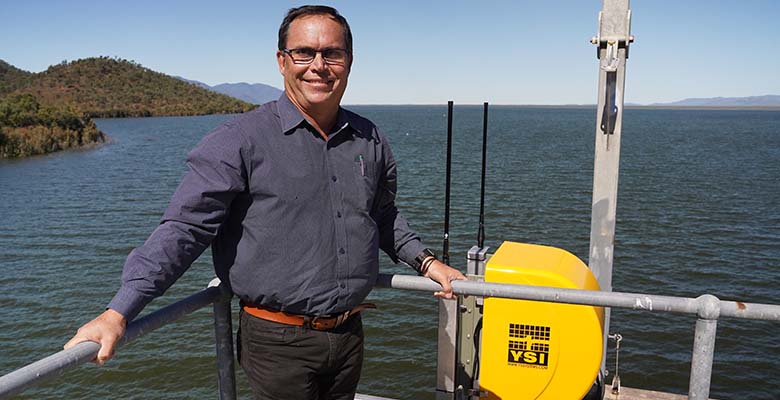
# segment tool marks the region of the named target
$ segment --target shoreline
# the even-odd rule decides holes
[[[25,154],[17,156],[10,156],[0,155],[0,162],[14,160],[24,160],[35,157],[46,156],[52,154],[61,153],[65,151],[88,151],[104,145],[112,143],[113,139],[109,135],[98,129],[97,132],[101,140],[93,141],[79,145],[64,147],[58,147],[57,149],[50,151],[43,151],[30,154]],[[43,125],[31,125],[23,128],[35,128],[39,127],[50,128]],[[28,146],[30,143],[19,143],[23,146]],[[7,152],[8,148],[2,148]],[[15,149],[21,148],[18,145]],[[85,135],[82,131],[80,134]]]

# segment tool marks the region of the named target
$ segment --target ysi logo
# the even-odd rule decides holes
[[[538,368],[546,368],[548,364],[550,348],[550,334],[551,328],[547,326],[530,325],[509,323],[509,334],[507,360],[510,365],[517,365],[534,366]]]
[[[509,350],[508,359],[509,362],[546,366],[548,365],[548,354],[543,352]]]

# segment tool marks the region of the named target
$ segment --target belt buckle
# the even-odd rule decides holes
[[[305,317],[304,318],[304,323],[303,325],[307,328],[316,330],[320,331],[330,329],[328,328],[319,326],[320,320],[327,319],[327,317],[320,316],[316,316],[310,317],[311,316],[307,316]]]

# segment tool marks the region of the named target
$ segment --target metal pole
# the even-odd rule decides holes
[[[450,209],[451,179],[452,135],[453,101],[448,101],[447,124],[447,136],[446,159],[445,207],[444,230],[442,261],[449,266],[449,231]]]
[[[455,339],[457,332],[457,305],[452,302],[439,299],[438,304],[437,370],[436,387],[436,400],[451,400],[455,389],[455,360],[456,346]],[[453,101],[448,101],[447,122],[447,132],[445,202],[444,233],[442,259],[444,263],[449,265],[449,231],[450,209],[451,175],[452,133]]]
[[[439,299],[438,304],[437,356],[436,399],[437,400],[452,400],[455,389],[456,373],[456,357],[457,315],[458,311],[457,302],[453,301],[448,301]]]
[[[623,107],[623,99],[626,61],[630,42],[630,17],[629,0],[603,0],[603,7],[599,15],[599,35],[591,40],[597,46],[597,53],[599,60],[599,87],[596,127],[592,207],[589,259],[588,263],[603,291],[612,291],[612,269],[614,250],[616,208]],[[607,338],[609,331],[610,310],[606,308],[604,325],[602,370],[605,369]]]
[[[216,286],[220,289],[220,295],[213,305],[215,326],[216,360],[218,375],[218,380],[219,396],[220,400],[234,400],[237,398],[235,376],[231,306],[232,293],[226,284],[221,284],[219,279],[214,279],[209,285],[209,287]]]
[[[48,380],[56,378],[64,374],[66,371],[95,358],[100,348],[100,344],[93,342],[82,342],[67,350],[63,350],[26,366],[1,377],[0,378],[0,399],[7,399],[32,387],[40,384]]]
[[[699,298],[690,298],[618,292],[609,292],[537,286],[469,281],[452,281],[453,293],[460,295],[492,297],[560,303],[622,308],[655,312],[668,312],[690,314],[697,314],[701,312],[701,297],[715,297],[710,295],[704,295]],[[379,274],[376,286],[381,287],[431,292],[441,290],[441,286],[429,279],[418,276]],[[738,314],[731,313],[727,316],[744,319],[780,321],[780,305],[719,301],[719,309],[728,309],[737,304],[745,310]],[[719,311],[720,317],[728,314]]]
[[[691,365],[691,371],[689,385],[689,399],[694,400],[707,400],[709,397],[717,327],[717,322],[720,312],[720,303],[717,297],[710,295],[702,295],[697,300],[699,304],[698,318],[696,324]]]
[[[67,371],[95,358],[100,347],[99,343],[91,342],[82,342],[67,350],[63,350],[49,356],[10,373],[0,377],[0,399],[6,399],[27,389],[37,385],[49,379],[59,377]],[[132,322],[127,328],[125,335],[117,344],[121,346],[166,324],[176,320],[215,301],[220,292],[217,288],[208,288]]]
[[[485,192],[486,159],[487,137],[488,115],[488,103],[484,101],[483,108],[483,119],[482,156],[481,179],[480,205],[479,222],[477,241],[477,245],[479,248],[483,248],[485,235],[484,228],[484,214]]]

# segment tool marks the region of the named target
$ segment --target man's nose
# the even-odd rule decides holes
[[[321,52],[317,52],[311,64],[311,68],[314,69],[318,71],[323,70],[327,68],[327,64],[324,59]]]

